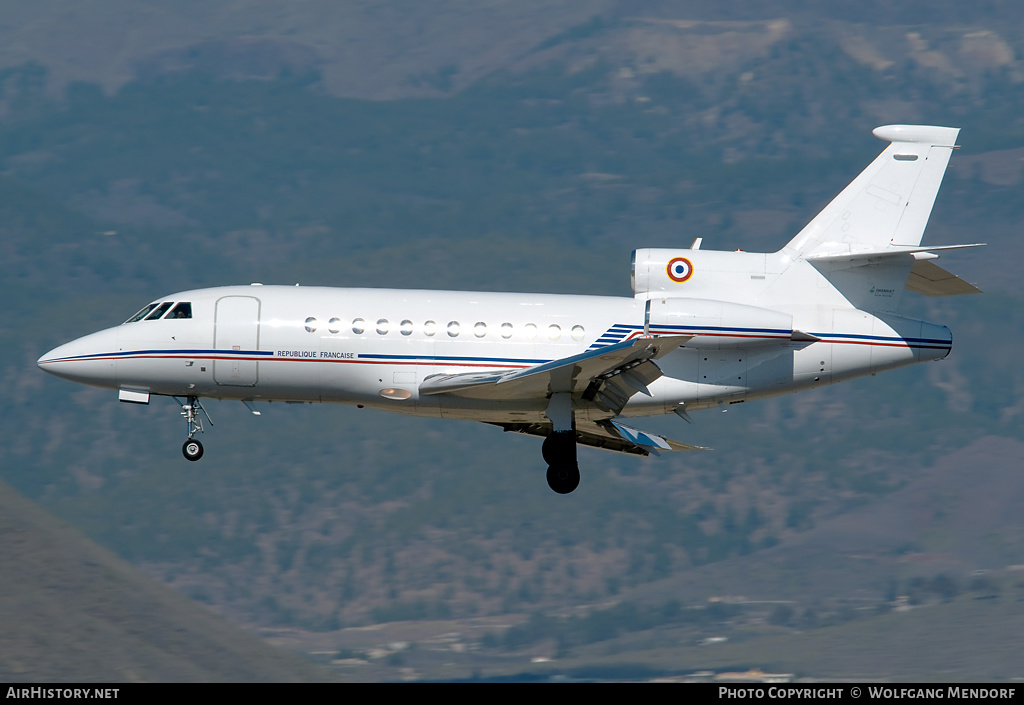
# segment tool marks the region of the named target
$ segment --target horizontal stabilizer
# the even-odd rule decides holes
[[[906,283],[906,289],[916,293],[931,296],[946,296],[967,294],[982,293],[980,289],[930,261],[924,260],[914,262]]]
[[[832,263],[848,262],[856,264],[871,264],[888,258],[913,256],[923,253],[970,248],[984,246],[986,243],[965,244],[941,246],[923,246],[909,247],[891,246],[884,249],[870,250],[842,251],[809,255],[806,259],[813,263],[823,262]]]

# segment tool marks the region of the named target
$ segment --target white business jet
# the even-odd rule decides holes
[[[952,347],[949,328],[896,315],[904,289],[936,296],[979,292],[977,288],[934,264],[939,252],[973,245],[921,246],[922,236],[959,130],[936,126],[889,125],[873,131],[890,145],[784,248],[773,254],[700,250],[699,238],[687,249],[636,249],[632,263],[633,298],[564,295],[246,285],[186,291],[158,298],[122,324],[72,341],[43,355],[37,363],[45,371],[78,382],[118,390],[120,401],[146,404],[154,394],[176,398],[188,423],[183,455],[192,462],[202,457],[203,398],[242,400],[255,414],[253,403],[266,401],[346,403],[413,415],[475,420],[542,437],[548,484],[556,493],[571,493],[579,484],[577,444],[640,455],[698,448],[631,427],[628,418],[673,413],[689,421],[689,411],[807,389],[947,355]]]

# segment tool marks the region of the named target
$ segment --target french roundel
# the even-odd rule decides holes
[[[693,264],[687,259],[680,256],[669,261],[667,267],[667,274],[670,280],[679,283],[685,282],[693,275]]]

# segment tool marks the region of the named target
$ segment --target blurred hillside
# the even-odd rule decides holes
[[[450,96],[499,71],[569,58],[572,71],[595,61],[608,61],[627,80],[664,71],[716,83],[737,69],[812,38],[842,57],[882,75],[906,65],[947,77],[964,89],[978,76],[993,71],[1019,72],[1020,8],[1007,0],[982,0],[966,6],[953,0],[914,0],[897,4],[876,0],[825,9],[812,0],[751,1],[737,8],[708,0],[649,0],[639,3],[620,0],[499,0],[472,7],[453,0],[371,2],[359,0],[342,4],[319,0],[286,6],[264,0],[241,0],[226,7],[188,0],[166,3],[117,0],[52,3],[45,6],[0,1],[0,69],[34,62],[49,68],[48,93],[59,96],[68,84],[78,81],[101,85],[108,94],[133,81],[198,70],[229,79],[274,79],[282,73],[321,73],[323,88],[332,95],[379,100]],[[820,62],[808,62],[804,69],[813,73]],[[915,103],[919,96],[907,95],[903,102]]]
[[[0,674],[6,682],[49,682],[288,681],[324,681],[326,674],[296,656],[274,649],[146,576],[23,499],[6,484],[0,483],[0,595]]]
[[[742,13],[712,4],[566,2],[496,2],[469,12],[452,3],[233,3],[230,12],[199,3],[67,3],[59,12],[3,1],[0,10],[0,289],[7,304],[0,320],[0,464],[3,479],[113,552],[240,625],[327,634],[344,627],[415,620],[596,612],[614,602],[662,607],[668,599],[701,602],[720,591],[817,605],[817,613],[838,614],[852,590],[884,604],[893,585],[1021,564],[1021,518],[982,500],[1015,498],[1024,378],[1017,361],[1024,325],[1017,261],[1024,172],[1024,12],[1014,3],[865,3],[825,17],[818,2],[746,3]],[[544,483],[538,443],[478,425],[398,418],[351,408],[272,406],[255,419],[239,404],[209,403],[215,423],[203,462],[193,466],[179,457],[184,428],[170,400],[142,408],[118,403],[115,395],[50,378],[35,368],[36,357],[59,343],[123,320],[154,296],[191,287],[250,282],[628,294],[628,251],[645,246],[687,246],[697,236],[712,249],[776,250],[884,147],[869,132],[880,123],[919,122],[963,127],[925,243],[988,242],[990,247],[951,255],[941,262],[988,292],[950,300],[908,296],[907,314],[950,325],[956,343],[946,360],[801,395],[695,415],[695,425],[655,418],[642,426],[717,450],[645,460],[583,450],[583,485],[570,497],[554,496]],[[943,512],[944,500],[973,492],[973,501]],[[926,529],[907,528],[910,511],[927,514]],[[942,554],[939,564],[901,557]]]

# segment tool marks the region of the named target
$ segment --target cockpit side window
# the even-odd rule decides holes
[[[139,321],[145,318],[152,310],[159,305],[156,303],[151,303],[139,311],[134,315],[130,318],[125,321],[125,323],[130,323]]]
[[[192,310],[190,302],[178,302],[167,316],[168,319],[192,319]]]
[[[146,320],[153,320],[161,318],[168,310],[172,306],[173,302],[162,302],[148,317],[147,315]]]

